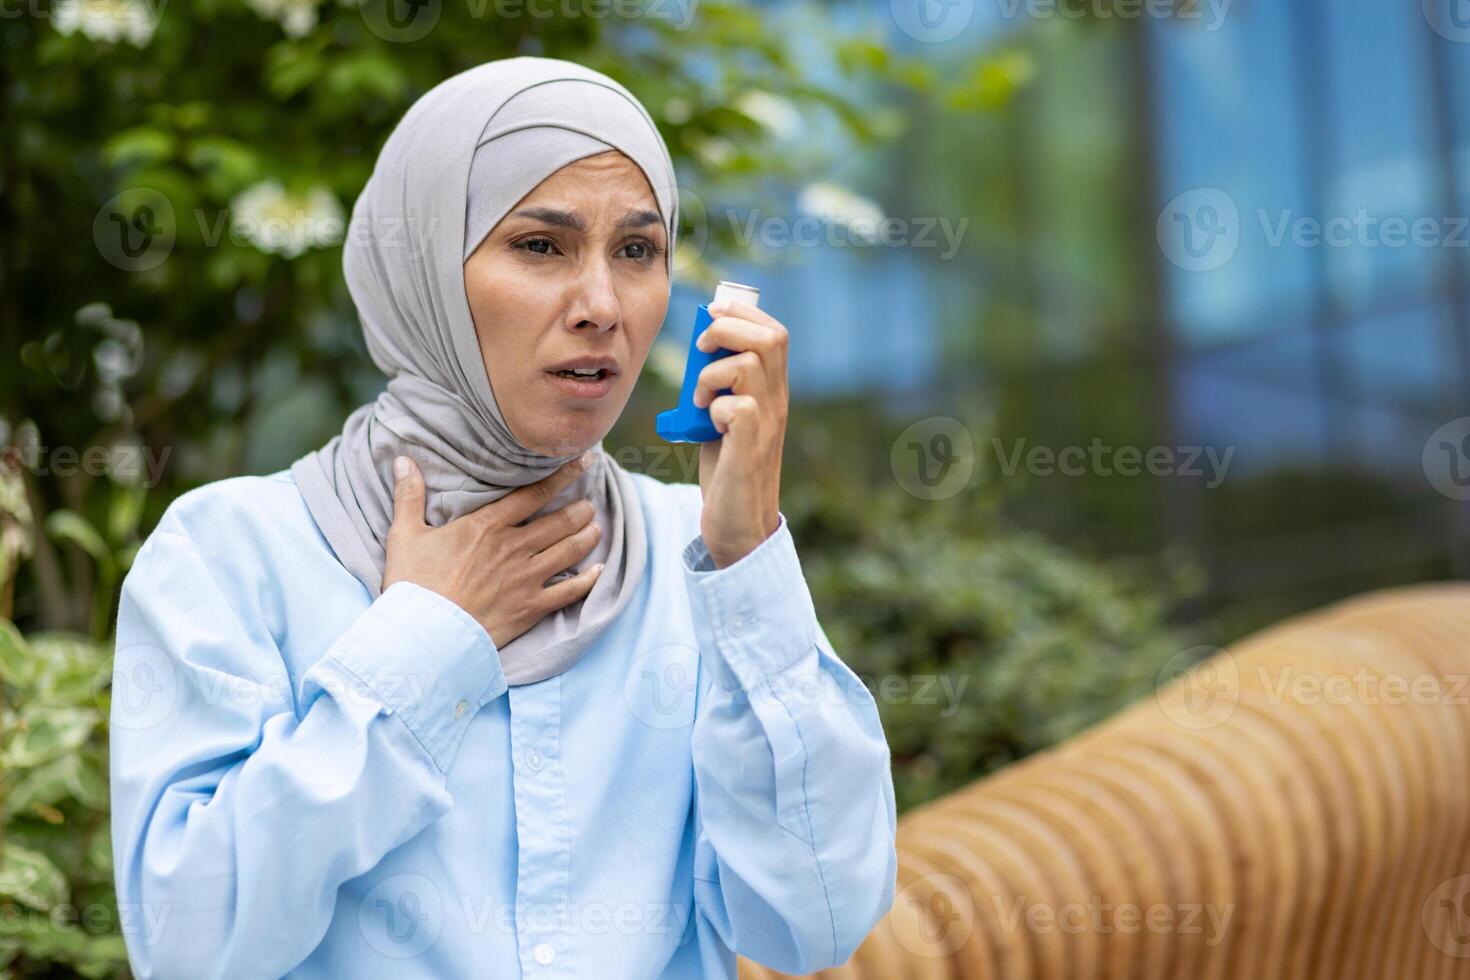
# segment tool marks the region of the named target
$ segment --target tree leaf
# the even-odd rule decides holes
[[[79,750],[102,721],[100,711],[89,707],[63,707],[28,705],[21,710],[19,718],[20,729],[6,749],[2,762],[6,768],[27,769],[37,767],[65,754]]]
[[[61,541],[69,541],[79,546],[101,566],[110,566],[112,562],[111,552],[102,536],[92,524],[75,511],[63,509],[52,512],[46,519],[45,528],[49,536]]]
[[[57,905],[66,902],[69,896],[69,888],[64,875],[44,854],[8,840],[0,849],[0,897],[8,897],[21,904],[43,911],[49,911]]]
[[[38,664],[21,633],[13,624],[5,620],[0,620],[0,681],[22,688],[29,686],[36,675]]]

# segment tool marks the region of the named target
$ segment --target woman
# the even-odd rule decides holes
[[[777,498],[786,407],[785,328],[765,311],[736,303],[710,324],[710,340],[738,352],[705,370],[698,396],[724,437],[701,448],[699,488],[625,473],[599,447],[626,401],[669,305],[676,183],[667,150],[645,109],[611,78],[562,60],[522,57],[485,64],[441,83],[410,108],[391,135],[353,212],[343,265],[373,359],[391,379],[381,397],[351,415],[339,436],[283,473],[223,480],[179,497],[141,550],[123,588],[114,674],[112,774],[116,884],[137,977],[735,977],[735,953],[795,974],[845,961],[893,901],[895,809],[886,745],[871,695],[835,655],[817,620]]]

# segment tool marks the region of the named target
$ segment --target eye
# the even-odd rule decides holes
[[[513,243],[512,248],[529,252],[538,255],[550,255],[554,253],[535,246],[546,246],[550,249],[559,251],[553,239],[543,236],[536,236]]]
[[[650,261],[662,255],[664,251],[663,247],[651,240],[640,238],[627,244],[624,249],[634,249],[636,253],[629,257],[642,261]]]

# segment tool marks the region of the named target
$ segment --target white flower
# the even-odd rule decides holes
[[[143,0],[57,0],[51,19],[54,27],[59,33],[69,36],[79,31],[91,40],[112,43],[125,39],[140,48],[148,44],[156,28],[157,20],[153,9]]]
[[[288,37],[299,38],[309,33],[316,27],[318,20],[318,0],[246,0],[250,7],[263,19],[279,21]]]
[[[109,304],[102,302],[92,302],[78,309],[75,315],[75,322],[96,332],[100,337],[93,349],[93,359],[100,381],[105,385],[112,385],[137,373],[142,364],[144,345],[143,335],[138,321],[115,317]]]
[[[747,90],[735,99],[735,105],[738,110],[760,124],[773,133],[784,138],[792,136],[800,129],[802,118],[799,112],[789,100],[761,90]]]
[[[876,202],[855,193],[846,188],[831,182],[816,182],[806,186],[799,195],[798,207],[809,214],[821,217],[828,223],[846,228],[856,239],[870,244],[878,240],[879,227],[886,218],[884,211]]]
[[[341,241],[344,229],[344,211],[334,195],[324,187],[314,187],[304,195],[288,193],[277,180],[269,180],[255,185],[238,194],[231,202],[232,231],[262,251],[292,258],[311,248],[334,245]]]

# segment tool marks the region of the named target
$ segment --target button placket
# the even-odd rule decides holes
[[[553,677],[541,682],[510,688],[512,778],[517,832],[517,936],[523,974],[528,977],[574,974],[572,950],[563,941],[569,896],[570,836],[564,786],[560,769],[561,677]]]

